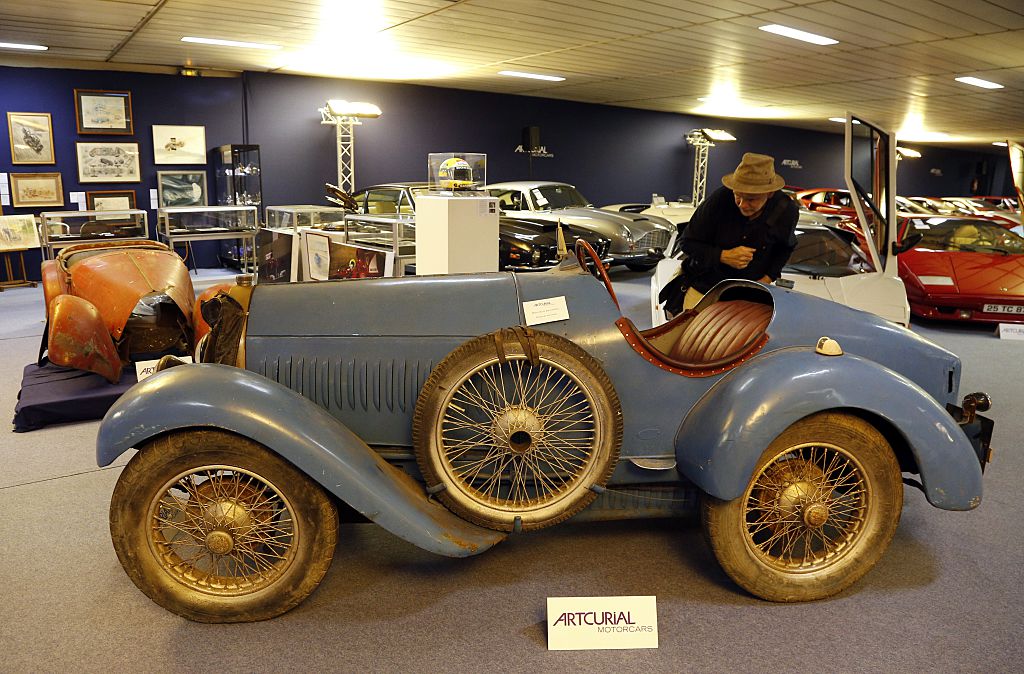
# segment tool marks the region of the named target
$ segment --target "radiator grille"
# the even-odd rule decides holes
[[[643,249],[652,248],[659,248],[663,250],[667,247],[669,241],[670,235],[668,231],[657,229],[642,236],[637,242],[637,248]]]

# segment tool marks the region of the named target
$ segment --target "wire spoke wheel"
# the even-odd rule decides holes
[[[224,465],[189,471],[172,479],[150,506],[150,546],[166,571],[183,584],[198,591],[227,596],[244,594],[258,590],[276,581],[294,560],[297,531],[291,505],[274,487],[250,472]]]
[[[337,512],[333,503],[320,487],[279,456],[252,440],[215,429],[191,429],[172,432],[143,444],[121,474],[112,496],[110,511],[111,537],[119,560],[133,582],[157,604],[184,617],[201,622],[237,622],[273,618],[295,607],[316,588],[330,566],[337,537]]]
[[[893,451],[879,431],[862,419],[838,413],[821,413],[799,421],[780,435],[763,453],[743,496],[728,502],[706,496],[702,512],[706,535],[721,566],[741,587],[762,598],[777,601],[801,601],[825,598],[850,586],[871,569],[889,545],[898,524],[902,502],[901,472]]]
[[[852,548],[851,544],[865,525],[869,498],[869,486],[856,459],[838,447],[812,444],[794,448],[776,458],[754,479],[747,498],[746,515],[747,542],[753,553],[761,557],[765,564],[783,571],[809,571],[819,569],[836,561]]]
[[[563,520],[589,503],[594,495],[590,487],[608,480],[621,439],[621,413],[611,383],[591,357],[566,339],[545,333],[536,333],[539,356],[533,363],[516,342],[508,344],[504,360],[497,357],[492,335],[477,338],[457,349],[437,367],[421,393],[414,422],[414,441],[420,466],[429,483],[444,485],[438,497],[457,513],[479,524],[503,530],[539,528]]]

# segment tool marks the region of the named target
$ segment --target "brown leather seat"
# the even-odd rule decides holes
[[[688,323],[668,355],[670,359],[685,363],[709,364],[722,362],[739,355],[764,334],[772,315],[772,307],[765,304],[743,300],[716,302],[702,311]]]

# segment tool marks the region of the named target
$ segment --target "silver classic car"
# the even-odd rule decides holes
[[[483,188],[498,199],[502,213],[513,216],[557,221],[591,230],[604,237],[611,239],[610,255],[614,264],[623,264],[636,271],[652,269],[662,259],[672,233],[675,229],[671,222],[659,216],[639,213],[617,212],[594,207],[574,186],[565,183],[546,181],[514,181],[489,184]]]

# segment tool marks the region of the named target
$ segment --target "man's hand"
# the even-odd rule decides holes
[[[720,256],[720,262],[736,269],[745,269],[751,261],[754,253],[756,249],[748,246],[738,246],[731,249],[723,249]]]

